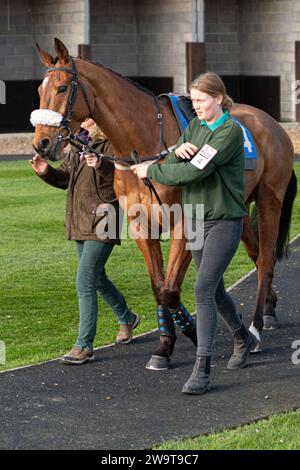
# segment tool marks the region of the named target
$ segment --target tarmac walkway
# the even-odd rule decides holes
[[[277,311],[281,329],[263,332],[263,353],[251,356],[248,367],[238,371],[227,371],[226,364],[232,350],[232,341],[220,320],[220,327],[216,341],[216,349],[211,376],[212,390],[203,396],[188,396],[181,393],[182,385],[190,375],[194,361],[195,349],[189,341],[179,333],[171,368],[167,371],[148,371],[144,366],[158,345],[158,332],[136,338],[132,344],[125,346],[110,346],[96,351],[96,361],[79,367],[62,365],[55,361],[6,372],[0,374],[0,449],[94,449],[98,450],[135,449],[148,449],[164,441],[210,433],[256,420],[274,413],[294,409],[300,406],[300,366],[292,363],[292,354],[300,363],[300,341],[296,349],[292,349],[293,342],[300,339],[300,296],[299,287],[300,265],[300,237],[292,244],[290,258],[277,265],[274,285],[279,297]],[[256,288],[256,274],[254,273],[231,291],[248,325],[255,300]]]

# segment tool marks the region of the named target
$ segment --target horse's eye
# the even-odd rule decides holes
[[[63,93],[67,90],[67,86],[65,85],[61,86],[58,88],[58,94]]]

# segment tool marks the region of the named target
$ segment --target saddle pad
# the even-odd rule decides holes
[[[232,120],[238,123],[241,128],[243,132],[244,138],[244,148],[245,158],[248,159],[255,159],[257,158],[257,154],[256,147],[254,141],[254,140],[249,130],[244,126],[235,118],[231,116]]]
[[[166,93],[159,95],[167,97],[170,101],[181,133],[183,133],[186,128],[191,120],[196,116],[189,94],[182,94]]]

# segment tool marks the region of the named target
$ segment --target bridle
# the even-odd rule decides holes
[[[31,114],[30,120],[33,126],[35,126],[39,124],[57,127],[61,130],[66,130],[68,133],[64,136],[60,133],[57,138],[57,144],[60,144],[64,140],[68,140],[68,137],[74,137],[71,130],[72,113],[78,90],[78,85],[81,89],[88,109],[89,116],[93,114],[93,112],[85,86],[78,78],[78,74],[74,60],[71,57],[71,67],[65,67],[61,66],[59,67],[53,66],[47,68],[45,73],[57,71],[62,71],[72,75],[71,88],[68,97],[66,110],[64,115],[52,110],[46,109],[40,109],[34,110]]]
[[[134,149],[131,154],[131,159],[118,158],[113,156],[97,152],[93,148],[78,141],[72,132],[71,126],[73,107],[77,96],[78,86],[81,88],[87,106],[89,111],[89,116],[93,115],[87,92],[84,85],[78,79],[78,74],[75,63],[71,56],[71,68],[67,67],[48,67],[45,73],[56,71],[62,71],[72,75],[71,88],[69,93],[65,115],[56,114],[61,117],[61,121],[57,124],[52,124],[61,129],[67,131],[67,135],[63,136],[60,132],[58,135],[56,144],[53,153],[55,154],[57,149],[62,142],[63,141],[68,141],[71,145],[76,147],[86,153],[95,153],[98,159],[105,159],[127,165],[141,162],[140,158],[137,152]],[[170,151],[164,142],[163,133],[163,116],[160,109],[160,101],[158,97],[154,96],[157,109],[157,120],[159,128],[159,155],[148,157],[142,160],[144,161],[157,160],[157,161],[163,159]],[[161,200],[151,181],[147,178],[143,179],[145,185],[149,187],[150,193],[154,193],[156,198],[160,205],[162,205]],[[31,118],[32,125],[45,124],[44,122],[39,122],[37,117],[36,119]],[[31,116],[35,113],[39,116],[39,111],[54,112],[49,110],[34,110]],[[165,151],[161,151],[164,146]]]

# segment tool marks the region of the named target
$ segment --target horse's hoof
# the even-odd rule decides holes
[[[265,315],[263,317],[264,324],[263,329],[266,330],[270,330],[277,329],[278,327],[278,320],[275,316]]]
[[[257,341],[257,343],[255,347],[250,351],[251,354],[256,353],[262,352],[261,342],[260,338],[260,334],[257,328],[251,322],[250,328],[249,326],[249,331],[254,335]]]
[[[149,361],[146,365],[145,368],[151,370],[165,370],[169,369],[170,365],[170,359],[167,357],[162,356],[152,355],[150,360]]]
[[[256,346],[250,351],[250,354],[254,354],[262,352],[262,349],[261,342],[257,342]]]

